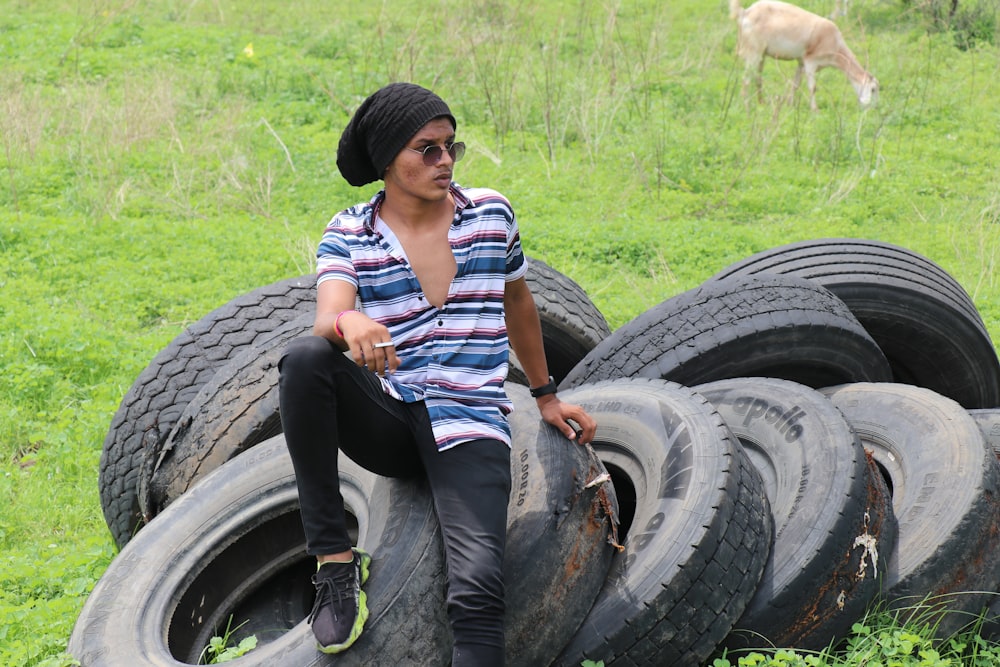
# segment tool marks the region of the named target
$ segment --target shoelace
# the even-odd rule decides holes
[[[350,599],[354,586],[355,565],[351,562],[352,568],[343,572],[320,578],[314,575],[313,582],[317,589],[316,597],[313,608],[309,615],[308,622],[312,622],[324,604],[330,604],[334,617],[337,618],[337,607],[333,599],[336,594],[336,604],[342,603],[346,599]]]

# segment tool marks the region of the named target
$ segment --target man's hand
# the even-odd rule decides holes
[[[339,328],[356,364],[367,368],[378,375],[395,372],[399,363],[389,331],[385,326],[356,311],[349,311],[340,318]]]
[[[554,393],[535,399],[543,420],[559,429],[568,439],[576,440],[578,444],[588,444],[592,442],[596,433],[597,423],[581,406],[563,402]]]

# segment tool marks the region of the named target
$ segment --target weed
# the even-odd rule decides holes
[[[257,644],[257,636],[251,635],[243,639],[235,646],[229,646],[233,635],[245,622],[233,628],[232,623],[233,619],[230,615],[225,630],[221,636],[213,636],[199,658],[198,664],[218,664],[231,661],[244,655],[255,648]]]
[[[941,608],[930,597],[916,604],[892,609],[881,603],[874,604],[865,617],[853,625],[850,635],[837,646],[832,646],[818,652],[807,652],[786,648],[740,651],[738,657],[724,653],[710,662],[711,667],[852,667],[858,665],[891,665],[895,667],[985,667],[1000,664],[1000,645],[984,641],[979,634],[986,617],[985,613],[958,634],[943,639],[936,636],[936,620],[940,619]]]

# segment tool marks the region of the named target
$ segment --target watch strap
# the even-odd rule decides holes
[[[553,377],[549,375],[549,382],[536,388],[529,388],[530,395],[534,398],[538,398],[543,396],[557,393],[557,387]]]

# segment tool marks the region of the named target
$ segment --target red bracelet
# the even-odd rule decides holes
[[[350,313],[355,313],[360,312],[356,310],[353,309],[340,312],[335,319],[334,329],[337,335],[343,339],[344,335],[339,326],[339,322],[341,317],[345,314]]]

